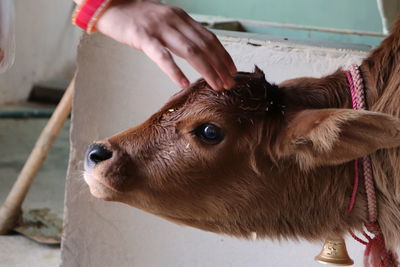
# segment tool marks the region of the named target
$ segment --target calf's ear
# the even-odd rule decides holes
[[[277,141],[277,154],[281,157],[295,157],[302,169],[309,169],[316,166],[341,164],[371,153],[379,149],[395,147],[400,146],[400,119],[383,113],[367,111],[357,111],[349,109],[316,109],[312,110],[304,110],[297,113],[292,116]]]

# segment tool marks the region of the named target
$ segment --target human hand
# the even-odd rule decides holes
[[[162,71],[168,75],[171,80],[181,87],[185,88],[189,86],[189,81],[175,62],[172,56],[171,52],[184,59],[196,70],[200,73],[211,87],[216,90],[229,89],[235,85],[232,76],[236,72],[236,68],[230,56],[213,33],[204,28],[201,24],[193,20],[186,12],[179,8],[170,6],[151,0],[113,0],[111,6],[106,9],[97,22],[96,27],[98,31],[120,42],[141,50],[160,67]]]

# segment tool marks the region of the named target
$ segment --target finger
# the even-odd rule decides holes
[[[178,8],[174,8],[176,13],[185,21],[188,23],[200,33],[203,37],[202,39],[211,44],[215,47],[213,48],[216,49],[221,57],[221,59],[225,64],[229,70],[231,75],[235,74],[237,71],[236,67],[230,55],[229,54],[218,39],[212,32],[208,30],[200,23],[196,21],[189,15],[183,10]]]
[[[153,61],[157,64],[164,73],[175,83],[182,88],[186,88],[189,87],[190,83],[189,81],[175,62],[173,58],[168,49],[163,46],[157,39],[150,39],[145,41],[141,47],[142,51]]]
[[[210,43],[214,45],[214,47],[217,51],[217,52],[221,57],[225,64],[228,68],[230,72],[231,76],[232,75],[236,74],[237,70],[237,69],[231,56],[230,55],[216,36],[215,34],[210,31],[206,29],[200,24],[198,22],[192,21],[199,26],[197,28],[204,37],[205,40]]]
[[[224,54],[225,50],[219,50],[216,48],[218,44],[214,40],[208,39],[197,30],[190,25],[183,23],[178,26],[179,27],[178,31],[182,32],[185,36],[199,47],[207,58],[209,63],[213,66],[214,69],[218,74],[220,78],[223,82],[223,86],[225,89],[229,89],[233,87],[235,83],[230,72],[229,68],[226,64],[226,60],[224,60]]]
[[[169,33],[162,36],[163,44],[175,54],[183,58],[197,71],[201,74],[209,85],[215,90],[219,90],[223,89],[223,83],[219,77],[219,76],[210,63],[202,50],[194,43],[190,40],[186,38],[183,34],[172,28],[167,31]]]

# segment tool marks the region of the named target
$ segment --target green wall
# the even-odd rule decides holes
[[[245,1],[231,0],[165,0],[162,2],[181,7],[190,13],[220,16],[238,19],[246,19],[297,25],[312,26],[326,28],[341,29],[382,33],[381,21],[377,6],[376,0],[273,0],[249,0]],[[338,41],[374,45],[379,42],[381,38],[360,38],[343,35],[343,39],[336,35],[332,35],[332,39],[328,33],[328,37],[324,36],[324,40]],[[282,28],[282,34],[289,36],[298,36],[300,33],[293,34]],[[319,39],[318,35],[322,35],[317,32],[315,39]],[[268,30],[263,32],[268,33]]]
[[[381,24],[380,17],[378,12],[376,0],[246,0],[242,1],[236,0],[165,0],[164,2],[181,7],[191,13],[203,14],[264,21],[301,25],[308,25],[322,27],[344,29],[350,29],[364,31],[381,32]]]

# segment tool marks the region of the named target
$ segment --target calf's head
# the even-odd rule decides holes
[[[85,160],[85,178],[93,195],[106,200],[123,202],[175,222],[214,232],[246,237],[253,231],[260,236],[318,238],[327,233],[340,232],[356,227],[364,214],[362,209],[350,216],[345,213],[351,189],[351,171],[345,163],[381,148],[399,145],[400,141],[398,134],[400,125],[397,120],[384,114],[346,109],[306,109],[291,105],[286,88],[269,84],[260,70],[256,69],[255,73],[238,73],[235,78],[236,86],[231,91],[215,92],[202,80],[173,96],[169,102],[144,123],[107,139],[99,141],[89,147]]]

